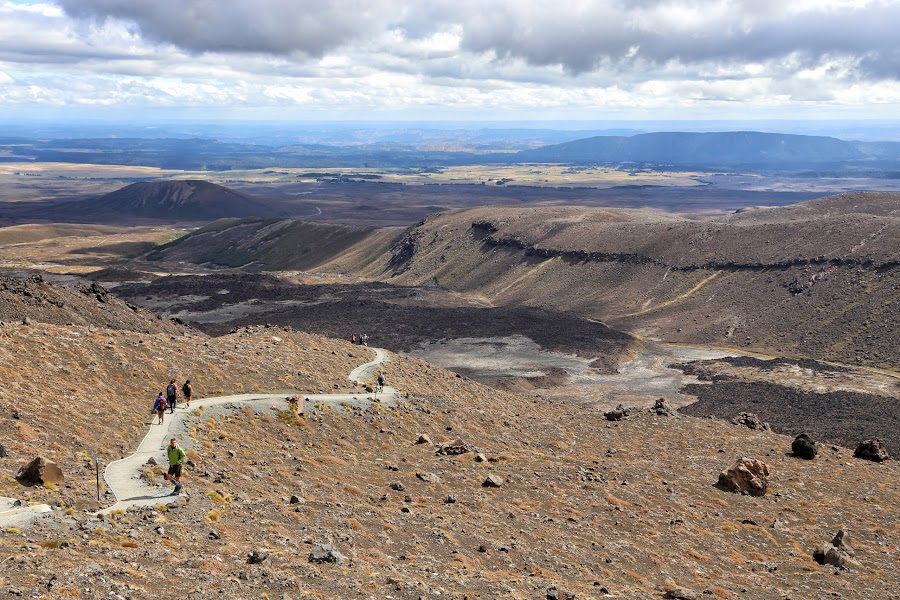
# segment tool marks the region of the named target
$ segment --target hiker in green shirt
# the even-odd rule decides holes
[[[181,482],[182,470],[182,466],[186,459],[186,455],[183,449],[179,447],[175,438],[171,438],[169,447],[167,449],[167,456],[169,464],[168,472],[165,476],[166,480],[175,481],[175,486],[172,495],[179,495],[183,487]]]

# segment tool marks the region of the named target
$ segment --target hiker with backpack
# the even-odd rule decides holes
[[[385,381],[385,377],[383,371],[378,374],[377,378],[378,390],[379,392],[383,392]]]
[[[185,381],[182,387],[182,394],[185,400],[186,406],[189,407],[192,396],[192,387],[189,379]]]
[[[183,469],[182,465],[186,460],[186,455],[183,449],[178,446],[176,438],[171,438],[169,447],[167,449],[167,457],[169,464],[169,469],[164,479],[175,482],[175,486],[172,495],[179,495],[183,486],[181,480]]]
[[[172,379],[166,389],[166,401],[169,408],[170,414],[173,414],[176,406],[177,400],[178,390],[174,379]]]
[[[164,419],[164,415],[167,404],[166,400],[163,395],[163,392],[159,392],[158,397],[154,400],[153,410],[158,416],[158,424],[163,424]]]

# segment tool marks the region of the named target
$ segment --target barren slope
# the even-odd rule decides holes
[[[806,462],[785,455],[790,438],[695,418],[639,416],[611,425],[597,412],[559,404],[534,402],[478,385],[417,360],[398,357],[388,372],[389,383],[411,395],[398,410],[326,411],[295,418],[288,411],[256,413],[251,409],[200,415],[178,437],[192,459],[185,478],[189,496],[167,511],[149,508],[96,520],[83,510],[95,507],[91,458],[99,454],[103,463],[128,453],[146,429],[148,403],[158,382],[191,375],[199,395],[279,388],[323,389],[343,385],[351,366],[369,359],[368,352],[341,342],[273,328],[258,328],[215,339],[45,325],[0,327],[6,389],[0,399],[0,434],[10,455],[0,459],[0,470],[8,476],[37,452],[59,462],[68,479],[60,488],[22,488],[9,477],[0,478],[0,494],[59,505],[59,509],[29,530],[0,532],[3,590],[33,597],[225,597],[417,598],[422,597],[545,598],[552,590],[581,597],[649,598],[678,585],[715,597],[891,598],[900,583],[894,566],[899,545],[897,463],[873,464],[851,458],[849,451],[825,449],[818,461]],[[772,467],[771,493],[760,499],[730,494],[712,487],[718,473],[741,454],[762,458]],[[849,528],[860,565],[838,573],[811,561],[812,550],[842,527]],[[307,559],[313,544],[332,543],[346,558],[345,564],[314,564]],[[459,438],[473,450],[457,456],[436,455],[433,444],[415,444],[422,432],[438,444]],[[162,467],[148,467],[143,477],[162,485]],[[503,480],[500,488],[482,487],[488,473]],[[102,390],[97,401],[82,402],[86,391]],[[38,383],[36,372],[54,374]],[[475,461],[476,449],[490,460]]]

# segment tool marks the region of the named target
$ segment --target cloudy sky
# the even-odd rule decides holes
[[[785,119],[897,119],[900,115],[900,0],[82,0],[0,0],[0,116],[16,119],[40,115],[140,118],[151,114],[254,119]]]

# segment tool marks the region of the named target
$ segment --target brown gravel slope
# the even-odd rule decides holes
[[[528,400],[487,388],[415,359],[398,357],[388,368],[388,383],[410,394],[398,409],[328,410],[295,417],[286,411],[199,413],[179,436],[192,461],[186,480],[190,495],[172,510],[148,509],[97,519],[82,511],[94,506],[90,457],[99,454],[103,463],[127,453],[144,432],[151,392],[169,377],[192,377],[199,395],[296,387],[315,390],[344,386],[347,370],[370,357],[357,346],[277,328],[257,328],[214,339],[38,324],[0,327],[4,387],[0,402],[0,438],[10,455],[0,460],[0,494],[56,504],[60,509],[30,529],[0,532],[0,589],[30,597],[429,598],[545,598],[552,588],[579,598],[653,598],[678,585],[713,598],[892,598],[900,585],[895,566],[900,545],[898,463],[873,464],[854,459],[849,451],[827,449],[812,463],[786,456],[790,438],[696,418],[640,415],[619,423],[607,423],[600,413],[572,406]],[[772,471],[770,494],[756,499],[714,489],[717,473],[743,454],[767,461]],[[58,489],[22,488],[10,476],[36,452],[60,462],[68,480]],[[840,571],[813,563],[812,551],[842,527],[849,529],[860,565]],[[347,558],[343,565],[308,562],[312,546],[331,543]],[[460,439],[473,450],[457,456],[436,455],[434,445]],[[146,479],[162,484],[161,467],[147,468]],[[504,481],[499,489],[481,486],[490,473]],[[247,556],[254,551],[265,560],[251,565]],[[415,443],[424,432],[434,443]],[[489,460],[475,461],[476,450]]]

